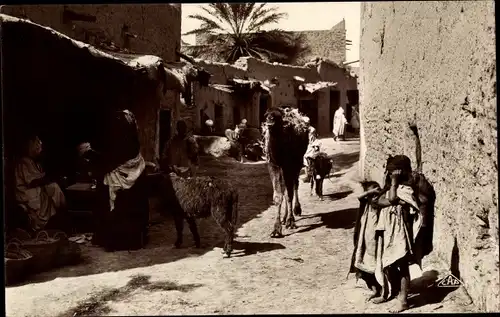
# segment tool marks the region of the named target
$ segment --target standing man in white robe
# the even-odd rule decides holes
[[[339,106],[334,115],[333,124],[333,129],[334,139],[336,142],[341,135],[343,139],[345,142],[345,125],[348,123],[346,118],[344,114],[344,109],[340,106]]]

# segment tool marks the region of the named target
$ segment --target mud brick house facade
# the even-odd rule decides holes
[[[179,61],[175,53],[180,47],[181,23],[181,4],[88,4],[82,5],[72,4],[70,5],[5,5],[0,7],[0,13],[31,20],[35,23],[47,26],[76,40],[110,51],[118,50],[138,54],[145,54],[158,56],[167,62]],[[153,125],[160,125],[161,140],[168,139],[179,115],[178,111],[180,103],[178,92],[168,91],[161,101],[161,106],[156,115],[157,119],[149,121]]]
[[[419,128],[422,147],[423,172],[433,185],[437,195],[434,232],[434,250],[450,267],[451,272],[462,279],[468,292],[479,308],[491,312],[499,311],[499,257],[497,127],[495,5],[493,1],[465,1],[417,2],[365,2],[361,4],[360,97],[361,141],[361,168],[365,177],[381,182],[385,161],[389,154],[407,154],[415,164],[415,146],[408,124],[413,120]]]
[[[214,121],[216,131],[220,134],[227,128],[233,128],[241,119],[246,118],[250,126],[259,127],[263,120],[263,116],[269,107],[286,105],[298,108],[311,118],[311,122],[317,129],[320,135],[328,135],[332,129],[333,115],[339,106],[349,111],[348,104],[357,104],[357,77],[353,76],[347,68],[342,67],[331,61],[319,59],[304,66],[294,66],[282,64],[265,62],[251,57],[242,57],[233,64],[220,63],[197,60],[199,64],[213,75],[209,87],[200,87],[195,84],[192,111],[183,116],[190,123],[196,132],[202,127],[203,112]]]

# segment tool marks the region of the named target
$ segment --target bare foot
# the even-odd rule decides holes
[[[282,238],[283,236],[280,228],[279,230],[277,229],[275,229],[271,234],[270,236],[273,238]]]
[[[371,294],[366,300],[366,302],[368,302],[375,298],[376,298],[381,295],[377,292],[375,292]]]
[[[379,304],[383,303],[387,301],[383,296],[379,296],[379,297],[374,298],[372,302],[375,304]]]
[[[391,313],[398,313],[407,310],[409,308],[407,302],[403,302],[398,300],[395,306],[395,307],[390,310]]]

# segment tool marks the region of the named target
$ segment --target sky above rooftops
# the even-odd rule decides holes
[[[303,2],[301,3],[270,3],[270,5],[277,7],[280,12],[288,13],[288,17],[277,24],[271,25],[265,29],[279,28],[289,31],[324,30],[330,29],[343,19],[345,19],[347,35],[347,39],[352,41],[352,45],[348,46],[347,57],[347,62],[359,60],[360,25],[360,2]],[[199,8],[201,4],[182,4],[182,33],[187,32],[199,27],[200,23],[196,20],[187,18],[189,14],[202,14],[205,12]],[[183,36],[182,40],[190,44],[194,44],[195,40],[194,34],[190,36]],[[358,66],[357,62],[350,66]]]

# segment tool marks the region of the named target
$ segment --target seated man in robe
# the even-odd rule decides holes
[[[38,161],[42,152],[42,142],[38,136],[34,135],[28,138],[23,155],[16,165],[15,172],[16,194],[16,202],[28,214],[30,230],[35,231],[51,228],[56,229],[67,230],[67,219],[65,211],[66,204],[65,197],[60,187],[50,176],[46,175]]]

